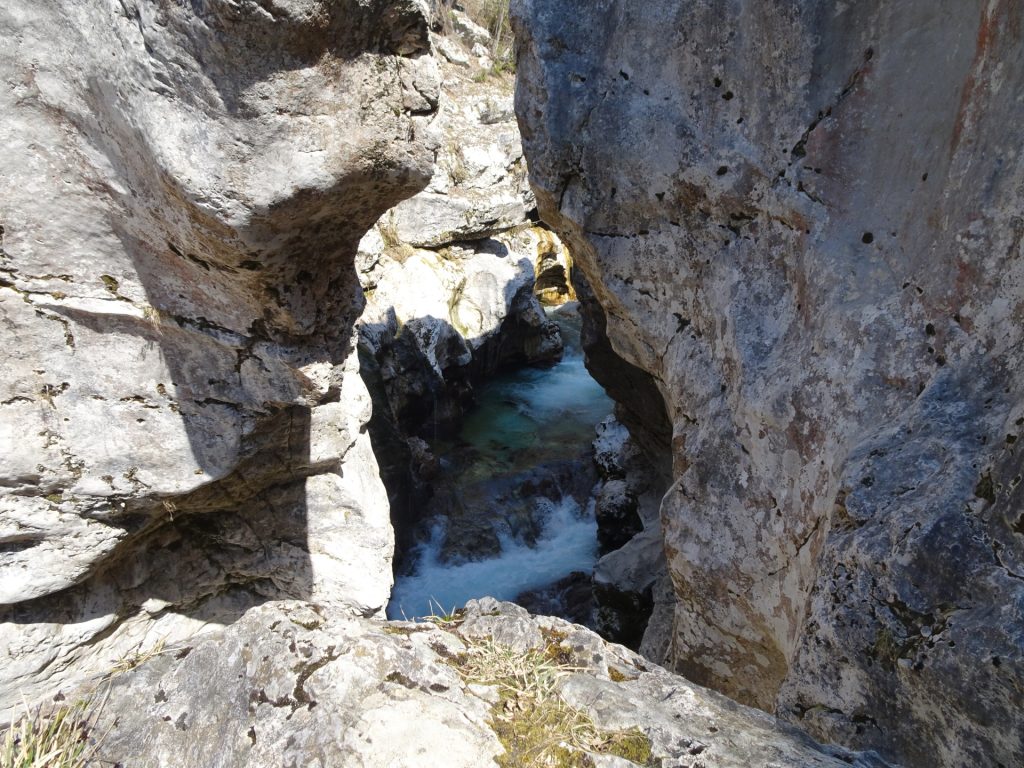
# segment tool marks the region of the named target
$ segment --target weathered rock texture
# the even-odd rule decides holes
[[[423,516],[439,466],[426,441],[455,433],[472,402],[474,387],[504,366],[555,362],[563,352],[558,327],[547,319],[533,294],[532,252],[536,249],[540,230],[501,234],[475,243],[452,244],[439,251],[424,249],[361,251],[358,258],[367,304],[357,323],[362,374],[374,401],[369,433],[387,490],[401,557],[412,543],[413,528]]]
[[[572,283],[572,258],[566,246],[552,233],[548,232],[539,244],[535,266],[535,293],[543,304],[557,306],[577,299]]]
[[[565,251],[557,236],[528,219],[536,204],[528,183],[519,132],[512,106],[512,77],[494,76],[474,65],[469,50],[488,34],[456,11],[459,21],[448,36],[432,36],[439,58],[441,83],[437,113],[429,127],[438,145],[429,186],[385,213],[360,242],[356,263],[367,302],[357,323],[362,373],[374,401],[370,433],[389,496],[400,558],[411,545],[414,525],[423,517],[437,460],[422,461],[418,454],[424,442],[455,433],[473,399],[473,387],[505,366],[553,363],[562,356],[562,344],[557,326],[548,320],[534,296],[536,266],[546,253]]]
[[[0,309],[6,358],[0,389],[0,632],[0,699],[32,698],[67,675],[108,665],[128,648],[186,635],[211,622],[231,621],[248,605],[270,597],[307,598],[360,615],[380,611],[389,595],[392,539],[385,493],[365,429],[371,403],[357,371],[352,325],[364,305],[353,265],[357,242],[383,211],[427,185],[434,155],[420,123],[436,110],[439,87],[424,5],[416,0],[293,0],[174,3],[43,0],[0,8],[2,89],[0,223]]]
[[[391,416],[405,433],[430,437],[453,431],[471,401],[472,387],[503,367],[533,363],[555,363],[562,355],[562,343],[557,325],[548,320],[533,294],[534,276],[532,255],[537,249],[544,231],[531,229],[504,233],[472,243],[448,244],[443,250],[413,249],[399,254],[389,250],[365,256],[369,264],[360,271],[368,304],[357,324],[365,353],[374,359],[366,364],[378,371],[387,395]]]
[[[491,727],[508,694],[458,671],[483,648],[498,647],[511,656],[538,648],[571,661],[576,670],[558,680],[560,695],[606,730],[638,728],[650,739],[652,759],[665,766],[743,767],[764,765],[800,767],[884,766],[876,757],[821,746],[762,712],[739,706],[720,695],[681,680],[622,647],[608,644],[592,632],[557,619],[530,617],[523,608],[489,600],[473,601],[461,621],[443,628],[427,624],[370,622],[295,603],[271,603],[253,610],[224,631],[181,648],[171,648],[111,681],[97,731],[107,734],[101,743],[102,759],[142,767],[310,765],[418,768],[435,765],[471,768],[491,765],[505,750]],[[598,757],[599,765],[632,766],[633,762]]]
[[[593,584],[596,604],[595,625],[602,636],[641,650],[651,658],[664,658],[663,647],[668,643],[672,609],[669,602],[660,601],[653,616],[655,592],[667,578],[660,518],[660,502],[668,482],[654,470],[626,428],[612,416],[597,425],[594,446],[595,463],[601,479],[595,487],[595,513],[602,556],[594,567]]]
[[[518,111],[540,212],[567,240],[602,310],[612,351],[654,379],[671,423],[672,486],[660,510],[676,603],[670,663],[694,679],[805,725],[820,737],[880,750],[915,765],[1009,765],[1024,762],[1024,532],[1020,450],[1024,410],[1024,218],[1024,174],[1018,128],[1024,118],[1024,10],[1013,2],[734,3],[721,1],[518,0]],[[613,393],[637,414],[644,403]]]
[[[434,37],[449,60],[440,60],[441,86],[431,132],[438,144],[430,185],[385,213],[360,243],[357,264],[368,305],[358,323],[364,348],[374,359],[386,386],[394,420],[405,433],[433,435],[458,422],[473,384],[505,365],[557,360],[562,352],[556,325],[547,321],[533,296],[534,266],[546,252],[562,248],[556,236],[533,225],[528,216],[536,204],[528,182],[512,100],[512,79],[455,63],[452,52],[470,48],[484,29],[457,26],[450,37]]]

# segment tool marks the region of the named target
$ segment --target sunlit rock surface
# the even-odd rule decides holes
[[[378,623],[340,615],[302,604],[274,602],[253,610],[228,629],[184,647],[174,648],[113,679],[99,729],[113,725],[101,745],[101,758],[147,768],[177,765],[257,766],[303,764],[377,767],[438,765],[473,768],[491,765],[506,752],[492,727],[499,716],[516,718],[504,704],[515,695],[476,676],[459,673],[482,649],[498,647],[510,659],[520,659],[524,677],[533,671],[525,661],[531,648],[574,668],[557,674],[555,692],[607,731],[638,728],[650,742],[651,758],[663,765],[712,765],[727,768],[766,765],[806,768],[885,766],[876,758],[818,744],[760,711],[739,706],[720,695],[681,680],[622,647],[610,644],[586,629],[552,618],[530,617],[523,608],[489,599],[471,603],[464,617],[446,624]],[[618,758],[598,765],[628,766],[637,764]]]
[[[666,660],[693,679],[803,724],[820,737],[879,750],[914,765],[1020,764],[1024,756],[1019,714],[1024,703],[1024,535],[1021,524],[1022,336],[1024,313],[1024,176],[1018,128],[1024,118],[1024,53],[1021,6],[1005,2],[731,3],[519,0],[513,4],[519,38],[517,107],[541,216],[566,238],[604,316],[611,350],[652,378],[671,424],[672,485],[660,513],[675,597],[674,631]],[[614,395],[657,432],[629,392]]]
[[[429,128],[437,143],[432,177],[428,187],[385,213],[360,242],[356,263],[367,304],[357,323],[362,373],[374,401],[370,433],[389,496],[400,560],[412,545],[413,530],[424,516],[436,477],[438,457],[421,457],[424,439],[432,442],[457,432],[479,384],[502,369],[527,364],[552,364],[562,356],[563,345],[556,325],[547,318],[534,295],[535,267],[545,252],[564,248],[553,233],[529,220],[536,203],[527,182],[519,132],[512,106],[512,77],[491,73],[472,55],[472,48],[489,35],[455,10],[449,36],[431,36],[437,50],[441,83],[437,112]]]
[[[353,264],[357,241],[383,212],[428,184],[435,142],[423,138],[423,123],[437,107],[439,83],[423,4],[413,0],[160,3],[41,0],[0,9],[2,91],[0,221],[0,326],[6,350],[0,397],[0,604],[0,700],[31,698],[82,670],[107,669],[126,652],[232,620],[256,600],[299,597],[367,616],[383,608],[390,588],[392,540],[386,496],[365,429],[372,405],[357,370],[353,326],[363,303]]]

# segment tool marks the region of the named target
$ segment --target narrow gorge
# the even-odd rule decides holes
[[[1024,425],[1024,168],[1016,127],[1024,121],[1024,9],[1004,0],[741,3],[716,0],[39,0],[0,0],[0,319],[5,346],[0,398],[0,768],[39,766],[586,766],[591,767],[1024,766],[1024,503],[1019,439]],[[32,723],[65,723],[71,745],[35,762],[25,757]]]

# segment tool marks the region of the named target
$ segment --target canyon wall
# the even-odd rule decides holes
[[[6,353],[0,400],[0,700],[33,699],[71,677],[110,668],[121,656],[234,620],[252,604],[271,598],[307,599],[349,614],[371,615],[383,609],[390,591],[393,541],[387,500],[366,430],[372,403],[358,372],[354,324],[364,304],[353,263],[358,241],[383,212],[428,184],[437,142],[424,129],[438,105],[438,68],[431,54],[426,4],[414,0],[276,0],[272,3],[43,0],[0,8],[3,33],[0,137],[4,146],[0,195],[0,308]]]
[[[577,0],[515,0],[512,8],[518,38],[517,111],[541,216],[567,240],[603,318],[611,352],[652,380],[669,422],[672,485],[662,501],[661,518],[674,595],[674,620],[665,661],[692,679],[799,723],[819,737],[870,748],[912,765],[1018,764],[1024,757],[1019,715],[1024,702],[1024,529],[1019,438],[1024,424],[1024,217],[1024,170],[1017,128],[1024,119],[1024,14],[1018,4],[996,0],[846,4]],[[614,394],[650,437],[659,433],[661,416],[638,387]]]

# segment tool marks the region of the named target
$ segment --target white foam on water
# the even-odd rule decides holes
[[[429,542],[421,546],[414,575],[397,579],[387,611],[391,619],[414,618],[444,613],[463,606],[470,599],[488,596],[511,601],[521,592],[546,586],[576,571],[591,571],[596,555],[596,525],[591,508],[582,514],[578,504],[569,496],[558,503],[538,498],[537,503],[549,507],[549,512],[542,535],[533,548],[509,538],[502,538],[502,553],[493,559],[452,565],[438,562],[438,556],[443,536],[440,526],[434,531]]]
[[[587,371],[581,357],[567,357],[547,371],[541,371],[536,379],[519,384],[516,388],[523,413],[541,422],[571,414],[591,426],[602,418],[610,408],[610,402],[602,389]]]

